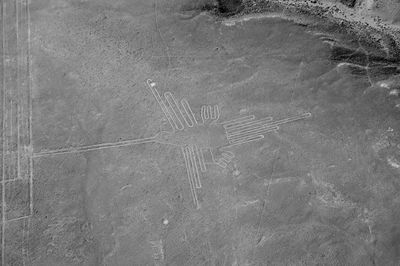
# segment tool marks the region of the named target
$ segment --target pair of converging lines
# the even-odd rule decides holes
[[[233,146],[263,139],[266,133],[273,132],[279,130],[280,125],[304,119],[311,117],[311,113],[304,113],[299,115],[294,116],[280,120],[274,121],[272,117],[267,117],[260,119],[256,120],[254,115],[247,116],[239,118],[222,123],[225,131],[226,137],[229,142],[230,146]]]
[[[197,189],[202,188],[201,179],[201,172],[206,172],[206,165],[204,161],[204,157],[203,152],[197,145],[189,145],[185,146],[181,146],[181,150],[184,158],[188,181],[189,183],[192,199],[192,200],[197,210],[200,206],[198,199],[197,193]],[[200,167],[200,172],[199,170]]]

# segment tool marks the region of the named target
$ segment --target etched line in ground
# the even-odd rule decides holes
[[[188,103],[187,99],[183,98],[181,101],[181,104],[185,112],[186,116],[188,120],[185,119],[186,124],[190,127],[193,127],[195,123],[197,125],[198,123],[194,114],[191,108],[189,103]]]
[[[214,164],[222,168],[226,168],[231,163],[235,156],[234,152],[229,149],[236,146],[264,139],[265,134],[278,130],[281,125],[310,117],[311,113],[307,113],[275,121],[270,117],[266,117],[259,119],[252,115],[236,118],[225,122],[217,123],[220,117],[220,110],[218,105],[202,105],[199,111],[202,123],[198,123],[196,116],[191,107],[187,99],[183,97],[179,102],[175,97],[172,92],[168,91],[162,94],[165,100],[160,96],[160,92],[156,88],[156,83],[149,79],[146,82],[147,86],[163,112],[166,118],[170,123],[172,131],[165,131],[161,130],[154,136],[147,138],[130,140],[112,143],[106,143],[48,151],[43,151],[35,154],[35,157],[51,156],[61,154],[84,152],[103,149],[115,148],[132,145],[151,143],[156,143],[170,145],[181,148],[185,163],[189,185],[193,202],[196,208],[200,207],[196,190],[202,187],[201,178],[201,173],[206,172],[207,170],[204,152],[209,153],[211,158],[207,163]]]
[[[144,138],[128,140],[117,142],[104,143],[84,146],[82,146],[74,148],[69,148],[39,152],[32,155],[36,158],[53,155],[67,154],[74,153],[79,153],[92,151],[113,148],[128,146],[141,144],[148,143],[153,143],[157,140],[156,139],[155,137],[151,137],[147,138]]]
[[[193,174],[190,162],[189,156],[190,152],[188,147],[183,147],[181,148],[184,159],[187,172],[187,176],[189,183],[192,199],[194,205],[197,210],[199,207],[199,206],[196,189],[195,188],[193,177]]]

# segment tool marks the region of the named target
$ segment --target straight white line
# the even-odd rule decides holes
[[[25,266],[26,265],[25,260],[25,256],[26,252],[25,247],[25,233],[26,235],[25,230],[26,230],[25,221],[23,221],[22,224],[22,241],[21,246],[22,258],[22,262],[23,266]]]
[[[197,196],[191,176],[191,172],[189,164],[188,154],[186,153],[187,149],[186,148],[188,147],[181,147],[182,152],[184,157],[186,169],[187,171],[187,176],[189,183],[190,188],[192,197],[192,200],[196,208],[197,209],[199,205],[198,202]]]
[[[265,125],[260,124],[262,125],[255,125],[247,128],[243,128],[237,131],[236,131],[226,134],[228,138],[234,137],[234,136],[243,134],[247,132],[251,132],[253,131],[265,129],[270,127],[272,127],[267,124]]]
[[[211,105],[208,105],[207,108],[207,113],[209,118],[212,119],[216,119],[212,116],[214,115],[213,110]]]
[[[28,216],[24,216],[16,218],[5,220],[5,223],[8,223],[22,220],[26,219],[31,218],[31,215],[26,215]],[[3,224],[4,226],[4,223]]]
[[[21,102],[19,83],[19,61],[20,63],[19,54],[19,48],[20,44],[19,39],[19,15],[18,0],[15,0],[16,10],[16,47],[17,51],[16,56],[16,65],[17,63],[16,72],[16,79],[17,99],[17,178],[20,178],[20,100]]]
[[[210,118],[209,109],[210,106],[204,106],[204,116],[205,120],[208,120]]]
[[[10,128],[9,145],[8,149],[9,153],[9,160],[10,158],[8,169],[9,167],[9,174],[10,176],[14,176],[14,163],[13,144],[13,103],[14,105],[13,96],[13,89],[9,83],[9,87],[11,87],[9,91],[10,93],[10,117],[9,122]]]
[[[168,98],[171,98],[172,101],[181,116],[185,121],[186,122],[185,116],[184,115],[180,107],[180,106],[176,100],[174,96],[171,92],[170,93],[169,91],[164,94],[166,99],[167,99],[168,102],[171,106],[171,104],[168,100]],[[183,123],[181,122],[180,122],[181,124]]]
[[[264,124],[264,123],[272,121],[274,119],[271,117],[266,117],[264,118],[259,120],[249,121],[241,123],[238,123],[234,126],[225,129],[229,133],[235,132],[239,130],[244,129],[248,127],[250,127]]]
[[[190,150],[189,148],[190,153],[190,157],[192,164],[192,172],[194,177],[195,185],[196,188],[201,188],[202,186],[200,178],[200,175],[198,169],[196,158],[193,146],[190,146]]]
[[[209,106],[209,111],[210,109],[209,113],[210,111],[210,116],[212,120],[216,120],[217,118],[217,114],[215,108],[215,106],[218,106],[216,105],[212,106]]]
[[[190,105],[186,99],[184,97],[181,101],[181,105],[182,105],[186,114],[190,121],[190,123],[185,119],[186,124],[190,127],[193,127],[195,122],[195,124],[199,124],[198,123],[192,110],[191,109]]]
[[[194,125],[194,123],[188,112],[188,110],[186,110],[186,108],[183,104],[181,100],[181,104],[183,108],[185,114],[184,115],[181,111],[182,115],[182,116],[185,122],[188,127],[193,127]]]
[[[165,104],[162,100],[160,95],[159,94],[159,93],[155,87],[155,83],[150,79],[146,79],[148,80],[146,82],[149,88],[157,102],[162,110],[164,114],[167,119],[173,130],[175,130],[175,128],[173,124],[171,114],[170,114],[168,109]]]
[[[30,189],[30,213],[33,214],[33,153],[33,131],[32,127],[33,109],[33,98],[31,80],[31,75],[30,46],[31,42],[30,25],[30,15],[29,4],[30,6],[29,0],[25,0],[26,5],[27,21],[28,38],[27,59],[27,63],[28,93],[29,115],[29,119],[28,123],[29,129],[29,146],[30,150],[29,159],[29,167]]]
[[[165,94],[164,92],[164,96],[167,101],[169,108],[172,112],[172,118],[175,125],[178,130],[183,130],[184,128],[184,127],[176,112],[175,113],[174,105],[177,106],[175,99],[171,93],[170,92],[166,92]],[[179,111],[180,113],[180,111],[179,107],[177,107]]]
[[[200,109],[201,115],[202,123],[203,125],[206,119],[205,118],[205,109],[206,109],[204,105],[202,106],[201,107],[201,111]]]
[[[220,123],[222,124],[224,128],[228,128],[233,126],[238,123],[241,123],[247,121],[251,121],[255,119],[255,116],[253,115],[248,116],[242,117],[227,121]]]
[[[261,135],[264,131],[266,133],[271,131],[271,128],[274,132],[275,130],[279,130],[279,126],[262,126],[264,127],[255,128],[250,130],[238,132],[238,133],[233,135],[229,135],[228,139],[231,140],[231,139],[240,138],[247,135],[259,135],[259,132]]]
[[[283,119],[275,121],[275,122],[268,123],[268,126],[272,126],[284,124],[296,121],[305,119],[311,117],[311,113],[305,113],[300,115],[299,115]]]
[[[191,178],[192,182],[194,185],[194,187],[197,187],[197,183],[195,173],[194,167],[195,168],[191,152],[191,147],[189,146],[187,146],[185,147],[188,160],[188,162],[190,173]]]
[[[196,156],[199,160],[199,163],[201,172],[206,172],[206,166],[204,160],[204,156],[201,148],[199,149],[197,145],[194,145]]]
[[[220,106],[216,105],[214,107],[214,112],[215,120],[219,120],[220,116],[220,112],[219,107]]]
[[[255,138],[259,138],[257,137],[260,136],[266,137],[262,134],[253,134],[255,135],[244,136],[236,139],[232,139],[228,142],[231,144],[234,144],[240,142],[253,139]]]
[[[4,181],[0,181],[0,184],[5,184],[17,181],[23,181],[26,179],[22,178],[15,178],[13,179],[7,179],[3,182]]]
[[[243,144],[248,143],[255,141],[257,141],[262,139],[265,137],[262,135],[258,135],[260,136],[256,136],[250,139],[244,140],[237,142],[229,144],[231,145],[226,146],[226,148],[228,148],[236,146]]]
[[[5,81],[5,26],[5,14],[6,2],[2,0],[2,80],[3,93],[2,106],[2,112],[3,110],[2,119],[2,158],[2,181],[5,182],[5,160],[4,156],[5,156],[4,152],[6,148],[5,145],[5,129],[6,131],[5,125],[6,121],[5,116],[6,94]],[[3,184],[2,189],[2,225],[1,248],[1,255],[2,265],[5,265],[5,220],[6,216],[5,211],[6,213],[5,196],[5,187]]]
[[[266,128],[265,126],[260,125],[260,126],[248,129],[249,130],[243,130],[236,132],[235,132],[231,134],[226,134],[227,139],[235,138],[236,136],[241,135],[248,133],[250,133],[256,131],[262,130]]]
[[[82,146],[74,148],[59,149],[57,150],[46,151],[35,153],[32,156],[36,158],[46,156],[65,154],[74,153],[78,153],[91,151],[112,148],[141,144],[155,142],[156,138],[157,137],[151,137],[147,138],[137,139],[128,140],[117,142],[105,143],[92,145]]]
[[[250,138],[255,137],[253,136],[263,135],[263,136],[267,133],[279,130],[279,127],[270,127],[272,128],[267,128],[269,129],[255,131],[250,133],[237,136],[234,137],[229,139],[229,143],[230,143],[234,144],[232,143],[236,142]]]
[[[27,251],[26,255],[27,259],[29,259],[29,255],[30,245],[29,247],[30,240],[29,242],[30,234],[31,222],[31,218],[30,216],[27,220],[27,224],[26,237],[27,241],[25,242],[27,242],[26,246]],[[31,215],[33,215],[32,213]]]

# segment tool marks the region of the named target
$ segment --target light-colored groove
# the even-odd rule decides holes
[[[150,137],[148,138],[136,139],[117,142],[106,143],[91,145],[84,146],[73,148],[60,149],[56,150],[46,151],[35,153],[33,155],[34,158],[38,158],[40,157],[58,155],[75,153],[79,153],[110,148],[114,148],[140,144],[151,143],[156,141],[156,137]]]
[[[2,180],[4,184],[5,178],[5,157],[6,143],[5,139],[6,135],[5,136],[6,126],[5,128],[6,120],[6,95],[5,72],[5,31],[5,15],[6,1],[1,1],[2,8],[1,12],[2,26],[2,82],[2,133],[1,131],[2,137]],[[2,186],[2,211],[1,215],[2,221],[1,248],[1,257],[2,265],[6,265],[5,262],[5,217],[6,208],[5,201],[5,186]]]
[[[267,133],[279,130],[279,127],[272,127],[268,128],[251,132],[245,133],[247,134],[238,135],[229,139],[229,142],[232,143],[245,139],[253,137],[253,136],[264,135]]]
[[[206,172],[206,168],[204,160],[204,157],[201,149],[196,145],[194,145],[194,150],[196,157],[197,159],[198,157],[198,162],[200,167],[200,171],[202,172]]]
[[[187,147],[181,147],[181,149],[184,159],[187,172],[187,176],[189,183],[192,199],[194,205],[196,209],[199,207],[197,195],[192,178],[192,172],[191,172],[189,160],[187,151]]]
[[[213,109],[211,105],[207,105],[207,112],[206,110],[208,117],[208,119],[215,119],[213,116]]]
[[[31,218],[31,215],[26,215],[28,216],[24,216],[16,218],[6,220],[5,223],[15,222],[18,221],[26,219]]]
[[[175,130],[175,126],[174,126],[171,114],[170,114],[168,109],[164,102],[163,102],[159,93],[155,87],[154,83],[151,79],[147,79],[146,83],[153,95],[163,112],[173,130]]]
[[[226,134],[227,138],[233,137],[237,135],[240,135],[247,132],[251,132],[253,131],[260,130],[272,127],[268,124],[261,124],[259,125],[253,125],[246,128],[243,128],[239,130],[231,132]]]
[[[204,108],[204,119],[207,120],[210,118],[209,109],[208,107],[210,106],[205,105]]]
[[[202,108],[200,110],[202,122],[204,124],[207,119],[206,120],[205,114],[206,110],[206,106],[204,105],[200,107]]]
[[[200,147],[199,152],[200,168],[203,173],[207,171],[207,169],[204,158],[203,149],[201,148]]]
[[[271,117],[265,117],[265,118],[257,120],[249,121],[241,123],[237,123],[235,126],[227,128],[226,131],[229,133],[238,131],[242,129],[246,129],[246,128],[254,126],[263,125],[273,120],[273,118]]]
[[[15,0],[16,18],[15,23],[16,21],[16,27],[15,25],[16,31],[16,78],[17,110],[16,122],[17,126],[17,133],[16,146],[17,152],[16,150],[17,155],[16,156],[17,160],[16,173],[16,177],[20,179],[20,114],[20,103],[21,99],[19,83],[19,61],[20,63],[19,54],[19,48],[20,44],[19,37],[19,8],[18,6],[19,0]]]
[[[214,115],[215,119],[214,117],[215,120],[219,120],[220,116],[220,112],[219,107],[220,106],[216,105],[214,107]]]
[[[311,113],[305,113],[300,115],[289,117],[284,119],[278,120],[274,122],[269,123],[268,126],[271,126],[280,125],[296,121],[306,119],[310,117],[311,117]]]
[[[216,118],[216,114],[213,107],[210,105],[209,104],[208,109],[210,114],[210,118],[213,120],[217,119]]]
[[[250,130],[238,132],[237,134],[231,135],[228,136],[228,139],[232,139],[239,138],[246,135],[259,135],[260,132],[260,134],[263,132],[270,132],[271,128],[274,132],[275,130],[279,130],[279,127],[277,126],[262,126],[264,127],[255,128]]]
[[[195,122],[195,124],[199,124],[198,123],[192,110],[189,103],[188,102],[184,97],[181,101],[181,104],[186,114],[190,121],[190,123],[185,119],[186,124],[190,127],[193,127]]]
[[[197,188],[201,188],[202,186],[200,176],[198,169],[198,167],[196,157],[193,146],[190,146],[189,149],[190,155],[190,159],[192,163],[192,171],[194,179],[195,187]]]
[[[254,135],[244,136],[240,138],[230,140],[229,143],[231,144],[240,143],[244,141],[250,140],[255,138],[259,138],[257,137],[260,136],[266,137],[262,134],[257,134],[259,135]]]
[[[251,138],[244,140],[237,141],[232,143],[229,143],[231,144],[225,147],[228,148],[244,144],[256,141],[263,139],[264,139],[264,136],[262,135],[257,135],[259,136],[255,136]]]
[[[30,10],[29,6],[30,4],[29,0],[25,0],[25,5],[27,17],[27,28],[28,34],[27,39],[28,37],[27,46],[27,79],[28,89],[28,102],[29,118],[28,122],[29,132],[29,145],[30,149],[29,154],[29,169],[30,191],[30,214],[33,215],[33,153],[32,155],[33,149],[33,130],[32,126],[33,120],[33,99],[31,73],[31,63],[30,56],[31,46],[30,17]],[[28,220],[30,224],[30,219],[28,219]]]
[[[23,181],[27,179],[21,178],[15,178],[13,179],[7,179],[3,182],[4,181],[0,181],[0,184],[4,184],[11,183],[17,181]]]
[[[183,118],[185,118],[184,117],[174,97],[171,92],[167,91],[169,92],[164,93],[164,96],[167,101],[170,108],[170,110],[172,110],[173,117],[172,118],[176,127],[178,130],[182,130],[184,129],[184,125],[183,125],[181,120],[178,116],[177,112],[175,111],[175,107]]]

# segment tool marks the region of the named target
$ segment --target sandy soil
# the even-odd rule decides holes
[[[122,265],[361,265],[398,265],[400,258],[400,128],[399,120],[400,104],[399,70],[396,62],[383,50],[374,49],[354,35],[311,19],[303,23],[293,21],[294,13],[278,11],[253,13],[234,17],[216,16],[215,6],[208,1],[176,0],[34,0],[28,8],[12,8],[16,2],[8,0],[5,13],[2,51],[4,68],[2,94],[2,174],[1,243],[2,265]]]

